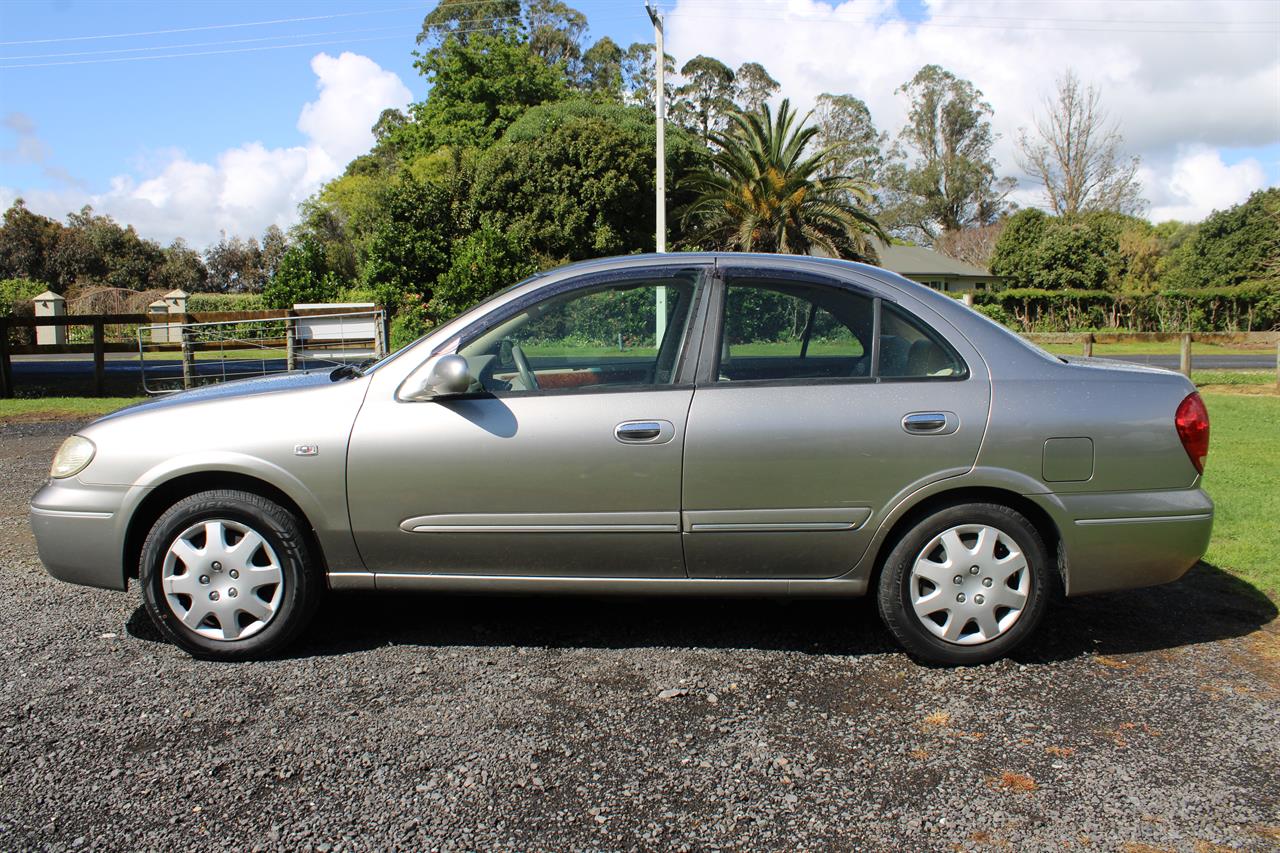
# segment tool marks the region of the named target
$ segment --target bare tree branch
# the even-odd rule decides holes
[[[1101,95],[1095,87],[1083,88],[1073,71],[1069,70],[1058,80],[1055,96],[1045,100],[1045,114],[1036,118],[1034,135],[1022,128],[1017,146],[1019,166],[1030,176],[1043,184],[1047,204],[1056,216],[1094,210],[1139,213],[1146,207],[1136,175],[1140,164],[1139,157],[1128,158],[1122,153],[1123,137],[1101,104]]]

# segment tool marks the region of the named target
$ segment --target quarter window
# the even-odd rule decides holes
[[[897,307],[886,303],[882,303],[878,376],[884,378],[956,377],[966,375],[965,367],[951,348],[945,344],[937,334]]]

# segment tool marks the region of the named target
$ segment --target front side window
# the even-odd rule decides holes
[[[678,360],[689,325],[699,274],[695,271],[684,271],[674,276],[629,279],[559,294],[526,308],[461,345],[458,352],[466,358],[473,374],[486,392],[583,391],[614,387],[668,385],[674,381]]]

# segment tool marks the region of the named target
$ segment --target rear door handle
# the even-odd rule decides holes
[[[616,439],[620,442],[628,444],[660,444],[668,442],[674,437],[675,429],[671,422],[663,420],[637,420],[621,422],[615,427],[614,434]]]
[[[958,421],[953,413],[947,412],[913,412],[904,416],[902,420],[902,427],[907,433],[932,435],[947,434],[955,432],[958,426]]]

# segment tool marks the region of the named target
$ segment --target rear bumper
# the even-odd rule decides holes
[[[31,500],[30,521],[35,537],[40,558],[49,574],[58,579],[72,583],[123,591],[127,585],[122,563],[124,526],[120,510],[129,487],[88,486],[71,477],[68,481],[53,480],[40,489]]]
[[[1198,488],[1186,490],[1039,496],[1041,505],[1054,517],[1063,541],[1066,593],[1072,595],[1146,587],[1179,580],[1207,551],[1213,521],[1213,502],[1205,492]]]

